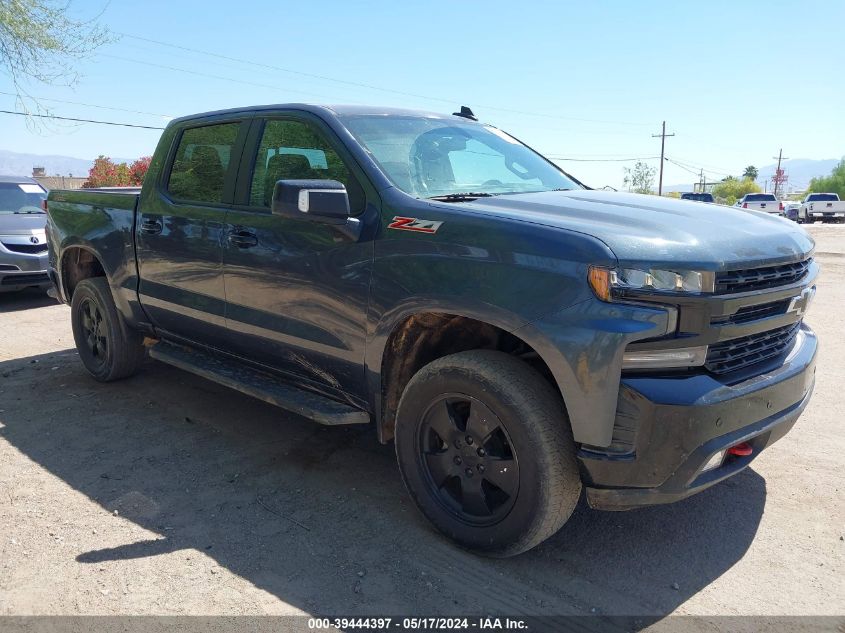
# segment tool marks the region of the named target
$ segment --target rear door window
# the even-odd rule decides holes
[[[236,166],[236,161],[232,161],[232,155],[241,122],[233,122],[186,129],[181,136],[169,177],[167,190],[173,197],[181,200],[213,204],[222,202],[225,182],[227,177]]]

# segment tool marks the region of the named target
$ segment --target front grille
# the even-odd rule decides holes
[[[785,314],[792,300],[792,298],[751,306],[745,306],[732,315],[712,317],[711,323],[715,325],[734,324],[741,324],[773,316],[777,316]]]
[[[49,281],[49,277],[47,273],[32,273],[30,274],[7,275],[0,281],[0,285],[14,286],[21,285],[32,285],[44,283]]]
[[[723,272],[716,274],[715,293],[736,293],[787,285],[797,281],[805,276],[813,260],[809,258],[801,262],[783,265]]]
[[[800,322],[765,332],[751,335],[712,345],[709,348],[705,368],[713,374],[722,374],[744,368],[777,356],[787,350],[795,338],[800,327]]]
[[[39,254],[47,251],[49,246],[45,243],[39,244],[9,244],[3,243],[3,246],[10,251],[19,253],[30,254]]]

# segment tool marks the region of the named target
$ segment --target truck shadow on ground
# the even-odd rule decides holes
[[[135,378],[105,386],[89,379],[72,350],[0,363],[0,435],[16,449],[102,508],[96,516],[99,536],[80,539],[88,544],[71,554],[80,566],[74,573],[94,575],[102,561],[124,561],[127,575],[151,573],[149,565],[132,569],[139,559],[181,551],[187,556],[167,559],[167,574],[206,571],[217,564],[293,606],[313,614],[488,615],[616,614],[660,618],[716,579],[741,558],[754,538],[766,500],[765,481],[752,470],[678,504],[623,513],[600,513],[581,506],[558,535],[525,555],[505,560],[483,559],[459,550],[433,532],[412,506],[399,479],[392,448],[379,445],[371,428],[324,428],[196,377],[152,361]],[[118,528],[121,521],[131,521],[149,531],[141,538],[129,538]],[[203,602],[193,602],[189,584],[179,598],[186,611],[202,613]],[[61,515],[89,535],[90,507],[76,517]],[[110,543],[125,537],[128,542],[109,548],[89,547],[107,533]],[[16,488],[12,493],[23,500],[31,491]],[[213,571],[202,582],[221,582]]]
[[[18,311],[54,305],[58,302],[46,294],[46,291],[36,288],[28,288],[23,290],[15,292],[4,292],[0,293],[0,313]]]

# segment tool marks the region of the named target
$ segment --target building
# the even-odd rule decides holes
[[[32,178],[38,182],[43,187],[48,190],[55,189],[80,189],[88,178],[69,175],[65,176],[59,175],[47,176],[45,168],[34,166],[32,172]]]

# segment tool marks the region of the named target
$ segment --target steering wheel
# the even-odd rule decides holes
[[[482,183],[481,187],[493,186],[504,187],[504,183],[497,179],[492,179],[486,181]]]

